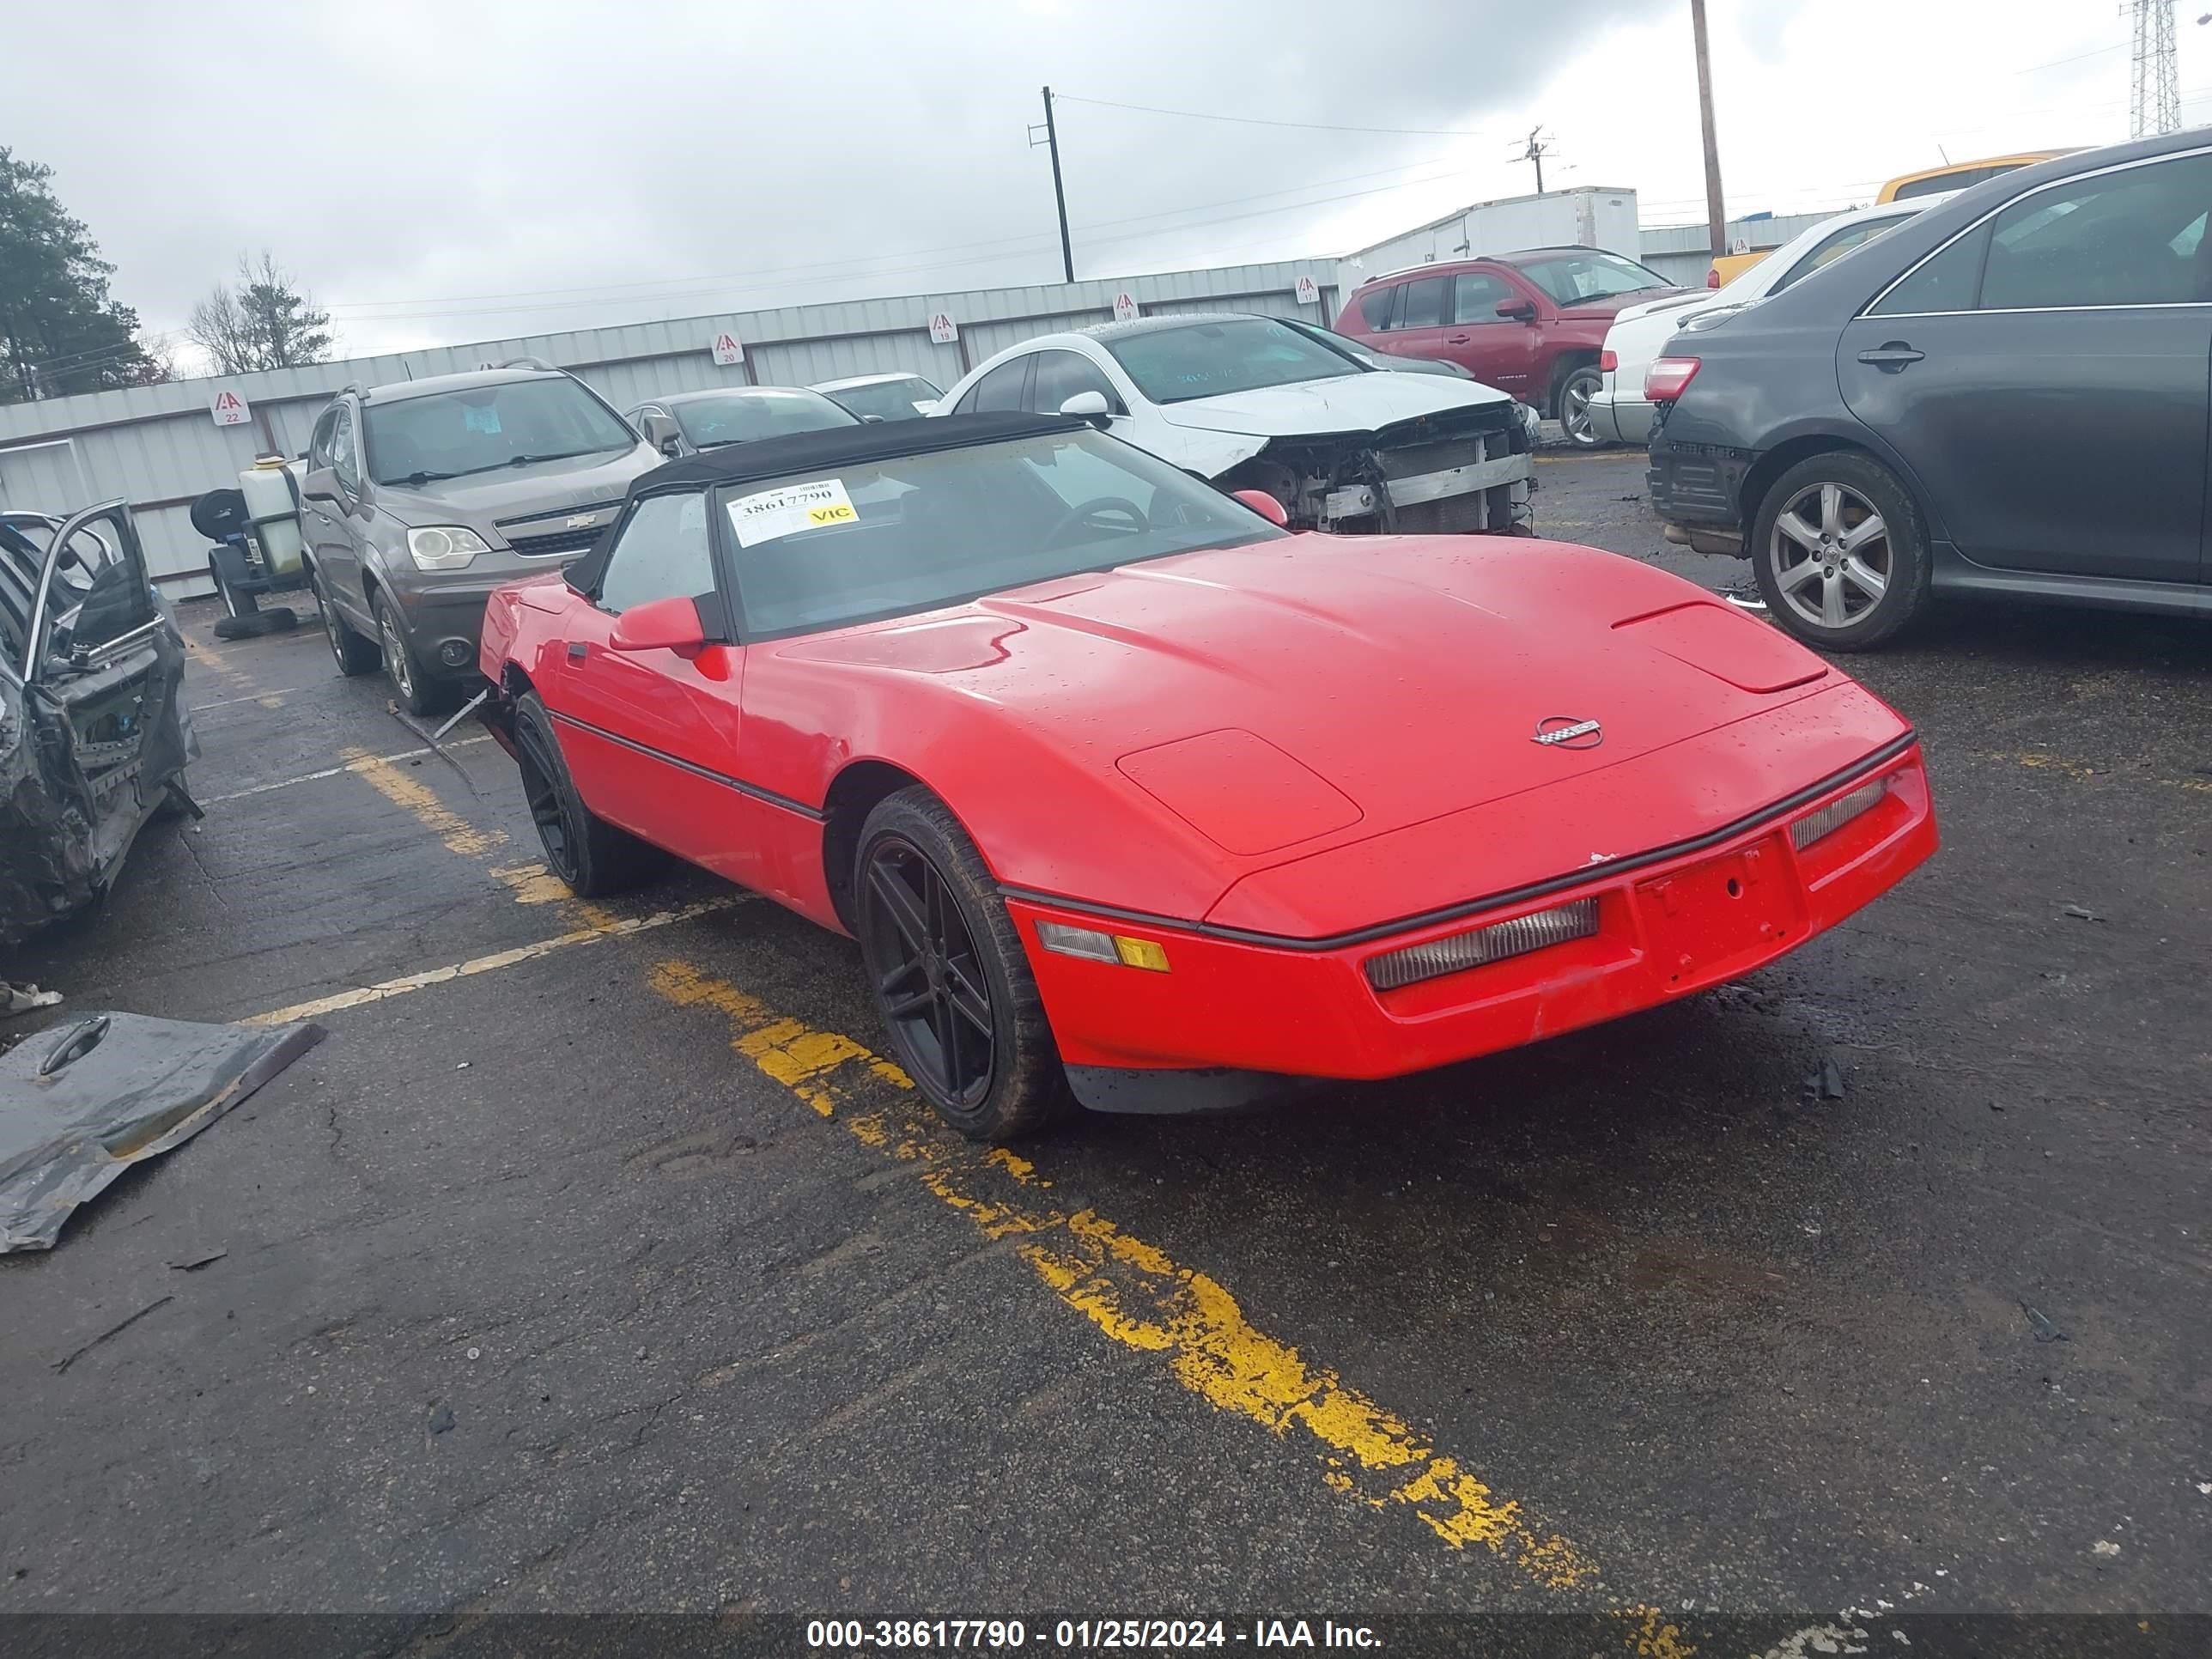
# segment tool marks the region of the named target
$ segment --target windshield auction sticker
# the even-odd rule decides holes
[[[740,545],[745,547],[810,530],[857,522],[857,514],[841,478],[830,478],[779,488],[732,500],[727,509]]]

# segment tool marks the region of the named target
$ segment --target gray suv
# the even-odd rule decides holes
[[[349,385],[316,422],[305,464],[301,525],[326,631],[341,672],[357,676],[383,665],[405,708],[417,716],[435,712],[477,670],[478,636],[486,598],[493,587],[536,572],[559,568],[585,552],[618,513],[629,481],[663,459],[583,381],[532,359],[501,368],[366,388]]]

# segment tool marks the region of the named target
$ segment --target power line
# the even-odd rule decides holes
[[[569,295],[649,299],[676,297],[702,291],[700,285],[739,281],[753,277],[869,264],[883,258],[987,248],[1008,248],[1008,255],[992,253],[985,258],[1009,257],[1015,246],[1042,245],[1052,240],[1040,232],[1019,235],[912,250],[902,255],[877,255],[623,283],[590,284],[540,289],[491,291],[457,296],[422,296],[353,302],[332,301],[327,308],[344,320],[374,321],[398,315],[427,315],[432,313],[393,313],[374,311],[371,307],[464,305],[483,301]],[[1380,178],[1437,165],[1449,158],[1437,156],[1393,167],[1313,180],[1298,185],[1076,225],[1076,231],[1092,232],[1291,195],[1330,185]],[[514,307],[511,309],[564,309],[566,306],[550,305],[541,307]],[[972,264],[981,260],[963,260],[947,264]],[[1291,202],[1285,209],[1307,204]],[[1170,231],[1188,227],[1164,227]]]
[[[89,348],[44,359],[21,360],[21,365],[36,373],[77,374],[106,365],[110,360],[121,361],[136,355],[173,347],[181,343],[179,336],[172,333],[135,338],[107,347]]]
[[[372,307],[392,306],[441,306],[488,301],[548,297],[568,295],[611,297],[625,295],[648,299],[660,296],[641,291],[682,284],[692,285],[864,264],[878,258],[1008,246],[1044,241],[1049,239],[1035,233],[915,249],[897,256],[874,255],[799,263],[794,264],[618,283],[579,285],[531,290],[503,290],[451,296],[422,296],[357,301],[332,301],[327,308],[335,313],[360,313]],[[356,319],[376,321],[374,314]],[[539,308],[564,308],[556,305]]]
[[[1301,122],[1147,106],[1063,94],[1055,94],[1056,100],[1156,115],[1267,127],[1309,131],[1410,136],[1433,136],[1483,137],[1493,136],[1473,130],[1421,129]]]
[[[2126,49],[2128,43],[2121,42],[2014,71],[2017,75],[2027,75]]]
[[[823,271],[826,267],[868,264],[888,255],[860,259],[758,269],[701,278],[662,278],[663,283],[684,283],[648,293],[620,292],[648,286],[635,284],[487,294],[467,297],[494,301],[504,298],[526,300],[546,295],[578,294],[586,297],[538,304],[493,305],[408,311],[349,312],[340,321],[356,323],[498,316],[572,310],[631,300],[642,303],[751,293],[773,283],[733,286],[752,277],[781,277],[798,271]],[[1449,169],[1387,185],[1288,202],[1239,214],[1223,215],[1200,224],[1154,225],[1142,230],[1091,239],[1109,245],[1177,234],[1426,185],[1461,175],[1459,170]],[[1085,231],[1182,216],[1345,182],[1437,166],[1447,158],[1439,158],[1316,181],[1308,185],[1076,227]],[[951,247],[988,246],[1001,249],[963,259],[890,265],[849,271],[850,276],[861,277],[955,268],[1012,257],[1016,249],[1000,247],[1007,241],[1042,248],[1053,239],[1039,234]],[[437,303],[395,300],[365,303],[393,306]],[[837,276],[818,276],[817,280],[840,280]]]

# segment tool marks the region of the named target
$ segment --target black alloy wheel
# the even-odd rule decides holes
[[[632,888],[657,872],[666,861],[663,853],[593,813],[584,803],[560,752],[549,712],[535,691],[526,691],[516,700],[511,732],[527,805],[538,833],[548,869],[580,898],[592,898]]]
[[[861,827],[851,877],[850,921],[894,1054],[921,1093],[951,1126],[971,1139],[1003,1144],[1036,1132],[1059,1115],[1068,1103],[1065,1073],[1024,940],[980,852],[951,809],[926,788],[915,785],[877,803]]]
[[[969,1111],[980,1106],[990,1092],[996,1070],[996,1022],[991,994],[969,924],[942,873],[927,854],[903,836],[892,833],[878,838],[867,851],[861,907],[880,1006],[910,1071],[935,1100]]]
[[[583,838],[581,803],[558,781],[562,768],[556,756],[550,752],[551,734],[536,720],[518,720],[514,732],[518,764],[529,811],[538,834],[549,871],[574,890],[578,881],[577,855]]]

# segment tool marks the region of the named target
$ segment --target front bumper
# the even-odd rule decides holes
[[[1936,850],[1937,833],[1918,746],[1909,739],[1883,759],[1852,769],[1723,836],[1503,897],[1496,908],[1342,942],[1275,939],[1230,929],[1115,918],[1029,894],[1008,895],[1064,1061],[1072,1068],[1114,1068],[1125,1099],[1144,1071],[1157,1073],[1165,1097],[1195,1097],[1190,1071],[1269,1074],[1280,1079],[1373,1079],[1414,1073],[1502,1050],[1651,1007],[1750,973],[1832,927],[1893,885]],[[1583,899],[1596,900],[1600,923],[1594,935],[1388,991],[1371,988],[1364,967],[1373,957]],[[1134,935],[1162,945],[1170,969],[1157,972],[1048,952],[1036,943],[1041,920]],[[1794,845],[1789,826],[1876,778],[1888,785],[1877,805],[1802,850]]]
[[[476,674],[483,617],[492,589],[516,579],[516,572],[510,570],[477,579],[428,586],[394,584],[410,644],[422,669],[440,679],[464,679]]]

